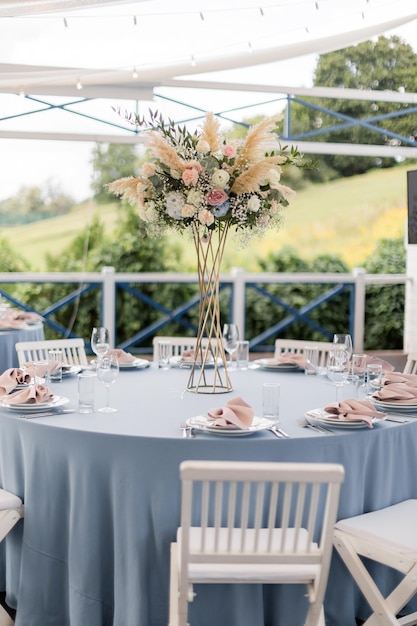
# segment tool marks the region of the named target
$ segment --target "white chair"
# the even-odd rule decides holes
[[[416,374],[417,372],[417,353],[415,352],[412,352],[408,353],[406,362],[403,371],[403,373],[410,374]]]
[[[335,526],[335,534],[334,545],[373,611],[373,613],[362,626],[388,626],[417,624],[417,612],[397,618],[400,611],[417,592],[417,535],[416,530],[417,500],[412,499],[372,512],[341,520]],[[360,557],[365,557],[396,570],[404,575],[398,585],[385,598],[375,583]]]
[[[318,367],[326,367],[327,357],[330,350],[334,349],[334,346],[332,342],[321,342],[286,339],[277,339],[275,342],[275,357],[277,357],[284,352],[291,352],[297,354],[303,354],[305,348],[318,347]]]
[[[33,361],[44,360],[48,358],[48,350],[53,349],[61,349],[63,352],[63,363],[70,365],[79,365],[84,366],[88,365],[84,342],[83,338],[75,338],[71,339],[61,339],[20,342],[16,342],[16,348],[19,364],[22,367],[25,363]]]
[[[19,497],[5,490],[0,488],[0,543],[7,535],[20,519],[24,517],[24,509],[22,501]],[[5,609],[0,604],[0,626],[10,626],[14,624],[14,622]]]
[[[191,350],[195,349],[197,341],[197,337],[183,337],[161,336],[154,336],[153,341],[153,360],[158,362],[158,345],[160,341],[169,341],[171,345],[171,356],[180,356],[184,350]],[[203,348],[207,347],[208,339],[206,338],[202,340],[202,346]]]
[[[193,583],[237,583],[306,584],[309,606],[305,626],[324,625],[323,599],[327,583],[333,540],[333,526],[336,519],[340,487],[344,477],[344,467],[334,464],[206,461],[184,461],[180,466],[182,486],[181,525],[177,533],[177,541],[171,544],[170,598],[169,626],[187,626],[188,603],[194,599]]]

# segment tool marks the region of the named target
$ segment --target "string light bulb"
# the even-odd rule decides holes
[[[194,67],[196,66],[196,61],[194,56],[192,53],[191,58],[191,66]]]
[[[76,86],[77,90],[81,90],[83,87],[83,86],[81,82],[80,78],[78,78],[77,81]]]
[[[132,78],[136,79],[137,77],[138,79],[138,73],[136,67],[134,67],[133,70],[132,74]]]
[[[249,40],[248,45],[248,50],[250,54],[254,51],[253,50],[251,42]]]

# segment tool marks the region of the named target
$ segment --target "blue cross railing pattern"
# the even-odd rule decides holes
[[[117,273],[113,267],[104,267],[101,272],[87,273],[0,273],[0,295],[13,306],[26,311],[35,311],[44,317],[47,336],[49,329],[63,338],[76,336],[71,327],[63,326],[55,317],[56,313],[73,304],[75,312],[82,312],[83,300],[87,294],[96,292],[97,309],[94,313],[97,323],[109,328],[112,345],[135,352],[149,352],[153,336],[164,333],[164,329],[175,321],[186,335],[196,333],[196,327],[187,315],[190,311],[198,309],[199,297],[197,288],[198,278],[196,274],[164,273]],[[384,285],[405,284],[407,279],[406,274],[368,274],[361,268],[357,268],[351,273],[314,274],[304,273],[248,273],[236,267],[231,273],[220,277],[220,288],[227,304],[228,320],[236,323],[248,335],[245,316],[248,304],[248,296],[251,291],[286,313],[277,323],[265,328],[250,340],[250,351],[262,352],[270,350],[271,342],[294,324],[301,321],[322,336],[323,340],[331,339],[334,329],[326,327],[310,317],[312,312],[341,294],[347,294],[349,313],[348,331],[352,336],[356,351],[363,350],[364,340],[366,285]],[[141,325],[137,332],[122,340],[118,340],[118,325],[123,311],[118,311],[117,305],[122,293],[127,293],[142,305],[157,312],[156,320],[146,325]],[[50,284],[74,285],[66,295],[38,310],[17,297],[11,287],[24,283],[43,285],[51,293]],[[298,309],[268,289],[271,285],[289,285],[312,284],[320,285],[322,289],[320,294]],[[145,287],[151,285],[182,285],[194,286],[194,293],[178,305],[173,308],[146,293]],[[90,337],[84,337],[88,348]]]

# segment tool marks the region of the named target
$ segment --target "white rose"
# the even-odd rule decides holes
[[[278,184],[280,180],[281,176],[281,170],[279,169],[270,169],[268,172],[267,177],[267,181],[271,187]]]
[[[227,187],[230,177],[229,173],[227,171],[223,170],[216,170],[213,174],[211,180],[213,187],[220,189],[224,189]]]
[[[203,201],[203,195],[200,191],[193,189],[191,190],[190,190],[187,196],[187,203],[193,205],[197,207],[201,205]]]
[[[180,180],[182,175],[183,174],[179,171],[172,168],[170,170],[170,175],[173,179],[178,180]]]
[[[174,219],[182,219],[182,211],[185,204],[184,198],[181,193],[175,192],[169,192],[166,197],[166,211],[168,215]]]
[[[196,145],[196,149],[199,153],[204,154],[210,152],[210,146],[208,142],[204,140],[200,139],[197,143]]]
[[[248,201],[247,205],[247,209],[252,212],[258,212],[260,207],[260,199],[255,195],[253,195]]]

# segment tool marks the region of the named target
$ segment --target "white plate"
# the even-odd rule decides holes
[[[187,369],[191,369],[192,365],[193,365],[193,361],[186,360],[182,360],[181,355],[170,357],[170,363],[172,367],[177,367]],[[214,362],[211,360],[206,362],[205,368],[210,369],[214,369]],[[218,362],[218,367],[222,367],[223,365],[222,361],[219,357]],[[201,367],[201,362],[197,362],[195,367]]]
[[[417,402],[410,403],[406,403],[402,401],[393,401],[389,402],[387,401],[383,401],[373,397],[370,397],[372,402],[378,409],[382,409],[384,411],[393,411],[398,412],[396,411],[407,412],[417,412]]]
[[[78,374],[82,369],[82,368],[83,367],[74,365],[72,366],[68,366],[64,365],[62,368],[62,376],[66,376]]]
[[[254,360],[254,363],[264,369],[268,369],[275,370],[283,372],[287,372],[302,371],[302,369],[296,364],[284,363],[280,364],[276,364],[270,363],[270,359],[265,358],[263,359],[258,359]]]
[[[214,419],[202,415],[189,418],[186,423],[194,429],[201,430],[213,434],[225,436],[245,436],[250,435],[256,432],[270,428],[274,425],[274,421],[264,418],[254,416],[251,426],[247,429],[241,429],[232,425],[224,427],[214,426]]]
[[[25,411],[35,412],[38,411],[42,411],[47,408],[56,408],[64,405],[69,402],[69,398],[58,396],[53,396],[52,400],[47,402],[35,403],[8,404],[5,399],[2,400],[1,405],[11,410],[15,410],[20,412]]]
[[[145,359],[136,358],[135,360],[129,363],[119,363],[119,369],[144,369],[149,367],[151,362]],[[96,365],[96,360],[93,360],[89,363],[92,365]]]
[[[323,409],[319,408],[306,412],[305,416],[307,420],[313,424],[326,426],[330,428],[350,429],[369,428],[369,427],[364,421],[358,420],[341,420],[329,413],[328,413]],[[379,418],[373,416],[372,421],[373,425],[385,419],[385,417]]]

